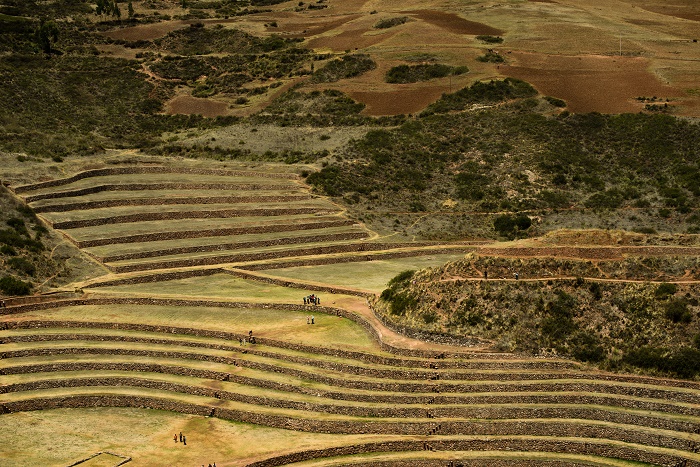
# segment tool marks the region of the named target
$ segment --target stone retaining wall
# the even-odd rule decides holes
[[[583,406],[576,402],[568,407],[505,407],[501,406],[479,407],[470,406],[456,407],[400,407],[384,406],[376,407],[291,401],[286,399],[256,396],[201,386],[183,384],[133,377],[99,377],[54,379],[2,386],[2,393],[9,393],[59,388],[100,387],[139,387],[240,402],[267,407],[346,416],[370,418],[426,419],[422,422],[409,422],[423,425],[422,433],[426,433],[436,424],[441,424],[439,434],[461,434],[457,427],[466,422],[453,419],[480,420],[489,421],[497,427],[512,420],[521,420],[523,425],[546,425],[537,419],[549,419],[564,420],[563,424],[570,423],[586,426],[586,420],[607,422],[613,424],[654,428],[679,432],[693,433],[700,425],[657,417],[634,414]],[[692,451],[697,443],[680,437],[653,435],[659,444],[665,447]],[[393,423],[376,421],[372,432],[383,432],[382,424]],[[617,427],[621,432],[639,433],[635,428]],[[233,381],[227,375],[224,380]],[[484,434],[498,434],[493,431]],[[643,435],[635,434],[636,439]]]
[[[290,237],[283,237],[270,240],[266,240],[232,243],[225,243],[209,245],[201,245],[190,247],[185,247],[146,251],[127,254],[108,256],[100,258],[102,262],[108,262],[139,259],[180,254],[231,250],[273,246],[284,245],[289,245],[309,243],[317,243],[348,240],[360,240],[365,239],[370,235],[366,232],[345,232],[333,234]]]
[[[249,273],[248,271],[240,269],[227,268],[222,270],[228,274],[247,280],[259,282],[290,288],[295,288],[303,290],[310,290],[335,294],[351,295],[363,297],[368,297],[373,296],[373,294],[346,288],[329,286],[323,286],[315,284],[308,284],[301,282],[296,282],[291,280],[258,275]]]
[[[375,254],[364,256],[352,256],[333,258],[317,258],[275,263],[238,266],[238,269],[254,271],[305,266],[313,266],[379,260],[401,258],[438,254],[468,253],[476,250],[476,247],[457,247],[459,248],[427,249]]]
[[[194,190],[220,190],[243,191],[277,191],[288,190],[295,187],[292,185],[282,185],[227,183],[197,183],[175,182],[166,182],[164,183],[143,183],[103,184],[85,188],[37,194],[23,197],[26,203],[49,199],[56,199],[68,197],[76,197],[99,193],[107,191],[142,191],[165,190],[171,191]]]
[[[167,232],[160,232],[91,240],[77,241],[76,245],[80,248],[85,248],[115,244],[149,242],[169,240],[225,236],[259,234],[280,232],[309,230],[356,225],[355,221],[345,219],[341,220],[333,220],[280,224],[274,224],[244,227],[190,230]]]
[[[136,298],[102,298],[96,299],[68,300],[57,302],[44,303],[5,308],[5,314],[64,307],[69,306],[123,304],[146,305],[212,306],[248,308],[273,308],[329,314],[349,318],[374,330],[364,319],[345,310],[319,306],[309,306],[285,304],[265,304],[226,302],[215,302],[203,300],[187,300]],[[236,341],[244,335],[220,331],[137,324],[66,321],[5,321],[0,324],[0,329],[26,329],[55,327],[113,329],[211,337]],[[565,372],[566,378],[642,384],[700,390],[700,383],[691,381],[603,373]],[[394,359],[375,355],[324,347],[317,347],[263,338],[258,338],[257,343],[262,345],[344,358],[355,359],[375,363],[391,365]],[[440,352],[409,349],[398,349],[383,343],[384,350],[392,351],[397,354],[422,358],[439,358],[436,364],[449,364],[444,358],[471,358],[475,354],[445,354]],[[636,387],[621,387],[610,385],[608,392],[616,394],[656,394],[649,397],[668,398],[668,391]],[[453,385],[435,381],[432,386],[441,392],[448,392],[453,389]],[[460,386],[462,392],[479,392],[480,385],[466,386],[463,382]],[[538,391],[551,390],[551,385],[540,385],[535,381],[528,385]],[[692,403],[698,403],[697,394],[686,393]],[[509,392],[512,385],[504,385],[494,390]],[[530,378],[534,380],[545,378],[539,374]],[[479,373],[472,373],[469,379],[475,379]],[[378,340],[377,334],[373,332],[372,336]],[[587,389],[595,393],[599,389]]]
[[[226,204],[249,203],[295,202],[313,199],[312,195],[287,195],[283,196],[225,196],[203,197],[173,198],[132,198],[81,202],[62,204],[39,206],[33,208],[36,213],[55,212],[65,212],[116,207],[137,206],[185,205]]]
[[[263,347],[258,339],[258,345],[244,349],[248,353],[273,358],[278,358],[315,365],[325,364],[324,360],[289,355],[272,352],[268,348],[288,348],[293,345],[295,350],[313,355],[330,355],[346,359],[381,365],[411,368],[435,368],[439,365],[439,369],[497,369],[501,370],[529,368],[535,370],[572,370],[579,369],[580,365],[574,362],[542,359],[522,361],[490,360],[491,354],[460,354],[456,356],[466,360],[436,360],[423,357],[419,360],[348,351],[342,351],[320,347],[304,345],[298,345],[266,339]],[[84,340],[130,342],[138,342],[158,344],[168,344],[235,351],[242,350],[234,343],[230,345],[168,339],[138,337],[125,335],[84,334],[80,333],[64,334],[46,334],[40,333],[0,337],[0,343],[21,342],[37,342],[61,340]],[[210,331],[184,328],[165,328],[152,326],[115,323],[98,323],[67,321],[12,321],[4,324],[3,329],[70,328],[90,329],[95,328],[133,331],[138,330],[169,335],[211,337]],[[240,336],[233,333],[226,333],[225,339],[237,341]],[[480,361],[475,361],[471,358],[486,358]],[[137,325],[144,329],[133,329]]]
[[[218,219],[244,217],[273,217],[290,215],[313,214],[333,214],[330,211],[316,207],[299,207],[293,208],[247,209],[228,209],[206,210],[154,212],[145,212],[133,214],[108,217],[58,222],[52,222],[52,228],[66,230],[80,228],[107,225],[153,221],[163,221],[189,219]]]
[[[370,453],[396,452],[437,451],[503,451],[544,452],[592,455],[614,459],[622,459],[661,465],[679,465],[679,458],[668,454],[653,453],[628,447],[610,445],[600,441],[582,440],[530,439],[509,439],[439,440],[432,439],[423,441],[392,441],[360,444],[315,450],[307,450],[273,457],[248,464],[246,467],[274,467],[303,461],[341,456],[349,456]],[[542,464],[559,466],[559,461],[534,460],[530,461],[517,458],[509,461],[501,459],[462,460],[457,457],[459,464],[481,466],[485,465],[496,466],[501,462],[507,462],[503,465],[529,466]],[[400,462],[388,461],[388,465],[412,466],[422,465],[420,460],[396,461]],[[428,461],[426,465],[448,465],[449,460]],[[682,459],[687,461],[684,467],[698,467],[700,463],[692,460]],[[577,464],[573,461],[565,461],[562,465]]]
[[[366,433],[420,435],[428,435],[425,441],[401,441],[381,444],[380,451],[406,451],[426,449],[427,445],[436,450],[479,450],[477,446],[488,446],[489,450],[509,450],[575,452],[654,463],[666,463],[674,457],[644,450],[612,445],[604,440],[614,440],[650,446],[667,447],[690,450],[694,447],[686,441],[636,430],[592,424],[543,421],[506,421],[493,423],[488,421],[458,422],[388,422],[298,419],[275,415],[189,403],[158,397],[104,394],[100,395],[82,395],[32,399],[4,403],[1,410],[6,413],[61,408],[100,407],[129,407],[146,408],[206,416],[304,432],[355,434]],[[550,437],[590,438],[579,441],[551,439],[499,440],[448,440],[430,437],[434,434],[445,435],[463,433],[474,435],[522,435]],[[304,457],[295,458],[293,454],[274,461],[262,461],[273,463],[251,464],[257,466],[277,465],[308,459]],[[375,452],[366,444],[352,447],[345,454]],[[332,450],[321,450],[327,454],[316,457],[343,455]],[[552,448],[559,443],[563,443],[567,450]],[[700,463],[690,459],[688,464],[697,467]],[[311,451],[305,451],[295,455],[308,456]],[[519,442],[520,446],[516,448],[511,442]]]
[[[631,395],[636,397],[689,403],[697,405],[698,397],[679,392],[649,388],[635,389],[630,390],[624,386],[614,386],[614,390],[608,391],[607,387],[589,383],[560,383],[531,385],[522,383],[508,384],[491,383],[475,386],[461,395],[435,393],[417,394],[356,393],[339,390],[300,386],[289,383],[280,383],[270,380],[243,376],[233,373],[173,365],[152,363],[102,362],[64,362],[13,366],[0,370],[0,374],[20,374],[81,371],[127,371],[137,373],[154,373],[176,375],[226,381],[277,391],[301,394],[341,401],[352,401],[364,403],[421,404],[427,405],[426,412],[440,405],[506,403],[526,404],[531,403],[561,403],[603,405],[623,407],[641,410],[651,410],[664,411],[668,405],[668,412],[697,416],[697,409],[649,401],[617,399],[612,394]],[[555,387],[557,391],[592,394],[587,396],[547,395],[514,395],[508,393],[542,392],[552,392]],[[472,396],[468,393],[482,394],[486,392],[492,393],[488,396]],[[0,387],[0,392],[9,392],[9,387]],[[611,394],[594,394],[603,390]]]
[[[112,167],[82,171],[70,177],[14,187],[14,192],[19,193],[69,184],[79,180],[95,177],[117,175],[140,174],[162,174],[166,173],[181,174],[208,175],[270,178],[295,180],[299,177],[295,174],[283,173],[252,172],[215,169],[187,168],[159,166],[130,166],[126,167]]]
[[[130,264],[121,266],[117,265],[107,266],[116,273],[121,273],[159,269],[188,267],[256,261],[269,260],[300,256],[313,256],[346,253],[385,251],[396,247],[392,244],[370,243],[360,242],[358,243],[349,243],[284,250],[262,251],[251,253],[241,253],[175,260],[144,263]],[[332,262],[339,258],[329,258]]]

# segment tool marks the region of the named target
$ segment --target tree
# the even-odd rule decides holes
[[[55,22],[50,20],[46,21],[42,19],[39,28],[35,31],[36,39],[41,49],[48,55],[50,55],[52,51],[51,44],[53,40],[54,44],[58,39],[59,31]]]

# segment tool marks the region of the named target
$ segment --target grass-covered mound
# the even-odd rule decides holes
[[[16,201],[7,193],[0,191],[0,296],[18,296],[27,295],[35,291],[43,284],[49,282],[53,285],[65,282],[78,271],[72,271],[72,269],[86,266],[83,262],[74,258],[78,254],[75,249],[66,245],[57,245],[59,242],[38,219],[31,208]]]
[[[442,78],[451,75],[460,75],[469,71],[466,66],[457,67],[441,64],[420,64],[418,65],[401,65],[391,68],[387,73],[385,78],[388,83],[395,83],[399,84],[412,83],[422,81],[426,81],[437,78]]]
[[[622,261],[597,262],[549,258],[515,259],[492,257],[470,257],[441,267],[414,272],[409,270],[393,278],[381,296],[379,307],[389,320],[399,325],[458,336],[475,336],[493,341],[498,348],[536,354],[549,352],[599,364],[612,369],[636,367],[687,378],[700,375],[700,300],[694,283],[647,282],[653,270],[658,277],[673,280],[692,270],[697,277],[700,272],[696,258],[628,258]]]
[[[332,60],[313,74],[311,81],[315,83],[321,83],[336,82],[342,79],[358,76],[368,71],[375,69],[377,65],[375,61],[371,59],[369,55],[363,54],[349,54],[337,59]]]

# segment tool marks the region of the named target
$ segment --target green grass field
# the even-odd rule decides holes
[[[136,323],[207,329],[245,334],[252,329],[256,336],[307,344],[331,347],[347,347],[356,349],[375,350],[379,348],[361,327],[348,319],[316,313],[311,309],[305,312],[256,308],[184,307],[128,305],[90,305],[29,312],[22,314],[22,318],[77,321],[89,321],[127,323]],[[314,314],[316,325],[306,325],[306,317]],[[298,290],[295,302],[300,304],[304,293]]]
[[[331,284],[371,291],[376,293],[380,292],[385,288],[388,281],[402,271],[422,269],[435,266],[440,266],[448,262],[465,258],[463,253],[455,254],[435,254],[405,258],[378,260],[367,262],[334,264],[328,265],[295,267],[265,270],[265,274],[276,277]]]

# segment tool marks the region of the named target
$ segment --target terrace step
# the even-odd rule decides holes
[[[79,228],[116,224],[143,222],[161,220],[208,219],[217,219],[247,217],[274,217],[286,215],[307,214],[330,215],[335,213],[320,207],[295,207],[297,208],[242,209],[199,210],[183,211],[149,212],[117,216],[51,223],[53,228],[67,230]]]
[[[143,407],[209,416],[299,431],[335,433],[367,433],[430,436],[439,435],[436,440],[445,436],[469,433],[476,435],[504,436],[542,436],[550,439],[567,438],[593,438],[615,442],[643,444],[647,451],[652,448],[668,449],[679,455],[692,459],[700,457],[692,452],[696,441],[680,439],[673,431],[644,428],[615,423],[572,419],[472,420],[429,421],[417,419],[400,419],[368,418],[326,414],[277,408],[273,409],[244,403],[224,400],[211,397],[177,393],[162,390],[124,387],[80,387],[76,388],[42,390],[6,395],[2,397],[2,411],[11,412],[64,407]]]
[[[310,195],[299,194],[301,195],[278,195],[234,196],[187,197],[175,198],[171,197],[165,198],[146,198],[118,199],[95,201],[90,201],[59,204],[42,205],[33,207],[34,211],[38,213],[65,212],[80,210],[88,210],[118,207],[147,206],[182,205],[236,204],[255,203],[291,202],[311,200],[315,198]]]
[[[214,169],[184,168],[160,166],[128,166],[126,167],[114,167],[98,169],[86,170],[69,177],[31,184],[14,187],[15,193],[21,193],[40,189],[67,185],[82,179],[121,175],[148,174],[169,174],[192,175],[209,175],[239,177],[251,177],[295,180],[299,177],[295,174],[276,172],[254,172]]]
[[[228,236],[260,233],[285,232],[320,229],[334,227],[353,226],[357,222],[347,219],[320,219],[306,219],[296,222],[278,223],[224,228],[168,231],[104,238],[98,238],[86,240],[75,240],[78,248],[86,248],[98,246],[126,243],[134,243],[192,238]]]

